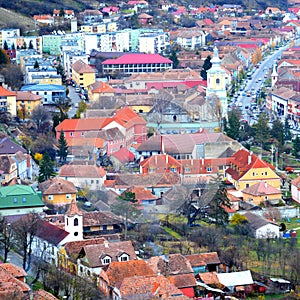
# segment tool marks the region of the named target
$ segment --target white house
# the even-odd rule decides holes
[[[300,176],[298,176],[298,177],[293,180],[292,179],[291,186],[291,195],[293,200],[299,203],[300,203]]]
[[[253,231],[254,236],[257,238],[279,238],[280,236],[280,226],[274,222],[273,222],[253,213],[249,212],[248,212],[243,215],[248,218],[248,222]]]

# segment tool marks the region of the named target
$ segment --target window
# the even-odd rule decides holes
[[[177,168],[175,167],[170,167],[170,171],[175,173],[177,170]]]
[[[78,226],[78,218],[75,218],[74,221],[74,226]]]
[[[186,166],[185,168],[185,172],[188,173],[192,172],[191,171],[191,170],[190,166]]]
[[[254,171],[252,175],[255,176],[255,175]]]
[[[216,80],[216,84],[220,85],[218,84],[220,84],[220,79],[218,77]]]
[[[70,132],[70,136],[72,137],[73,136],[73,132]]]
[[[124,261],[128,261],[129,259],[128,260],[128,256],[129,255],[126,254],[122,255],[120,258],[119,256],[119,261],[124,262]]]
[[[94,182],[94,180],[91,180],[91,184],[95,183]]]
[[[66,194],[66,199],[71,199],[71,194]]]
[[[99,184],[99,180],[96,180],[96,184]]]
[[[103,264],[109,264],[111,262],[111,258],[109,257],[105,257],[103,260]]]
[[[54,200],[54,196],[52,195],[48,195],[48,200]]]
[[[81,136],[84,136],[86,134],[83,132],[81,132]]]
[[[267,170],[265,173],[265,176],[269,175],[268,174]]]
[[[24,197],[23,196],[22,202],[25,203],[27,202],[27,199]]]
[[[206,168],[207,172],[212,172],[212,168],[213,167],[209,166]]]
[[[78,232],[74,232],[74,236],[78,236]]]
[[[13,202],[15,203],[19,203],[18,202],[17,198],[14,198]]]
[[[249,184],[246,184],[246,188],[249,188]]]

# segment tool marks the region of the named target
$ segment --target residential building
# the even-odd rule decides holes
[[[156,274],[154,272],[144,260],[129,260],[131,261],[119,262],[111,262],[106,270],[100,270],[98,285],[101,291],[106,295],[112,295],[114,288],[120,286],[125,278],[128,278],[136,276],[152,276]]]
[[[81,250],[78,255],[78,259],[77,263],[78,267],[78,276],[84,276],[99,275],[101,269],[108,267],[110,263],[115,262],[121,262],[133,260],[137,260],[138,259],[131,241],[111,242],[104,240],[104,242],[99,244],[92,244],[83,246]]]
[[[81,51],[75,50],[77,51],[71,50],[66,50],[64,51],[63,52],[63,64],[66,76],[67,79],[70,80],[72,79],[72,66],[76,61],[81,60],[85,63],[88,64],[88,59],[87,55],[85,51]]]
[[[23,91],[17,91],[16,94],[16,103],[18,115],[19,115],[21,119],[23,118],[27,119],[27,117],[31,115],[34,109],[42,104],[43,97],[41,95],[37,95],[31,92]]]
[[[27,152],[23,147],[14,142],[8,137],[2,137],[4,138],[0,139],[0,156],[6,155],[11,156],[20,151],[24,154],[28,153]]]
[[[194,298],[195,296],[196,280],[194,276],[194,272],[192,267],[188,259],[184,256],[180,254],[171,254],[166,257],[166,256],[157,257],[157,256],[152,257],[147,260],[148,264],[151,268],[157,275],[161,275],[168,276],[169,281],[177,287],[186,296],[190,298]]]
[[[138,17],[138,21],[139,25],[151,25],[152,21],[153,21],[153,17],[151,15],[144,13],[140,14]]]
[[[22,180],[29,179],[27,178],[31,179],[30,173],[31,175],[30,169],[31,161],[31,157],[29,154],[25,154],[21,151],[17,151],[13,156],[10,157],[16,162],[17,172],[17,177]]]
[[[20,215],[29,213],[33,211],[38,213],[43,211],[45,205],[42,200],[42,196],[40,192],[37,192],[30,186],[15,184],[15,185],[3,187],[0,188],[0,212],[2,216],[16,215]]]
[[[280,226],[276,223],[272,221],[266,219],[256,214],[250,212],[246,212],[248,213],[242,214],[246,217],[250,227],[253,231],[253,234],[255,238],[279,238],[280,236]]]
[[[291,183],[291,195],[292,199],[298,203],[300,203],[300,176],[298,176],[298,177],[292,180]]]
[[[109,59],[102,62],[102,68],[104,74],[113,74],[117,73],[122,74],[126,74],[156,72],[161,72],[165,70],[173,68],[173,63],[170,59],[162,57],[158,54],[126,54],[116,59]]]
[[[106,172],[104,168],[93,165],[87,165],[64,165],[60,168],[59,173],[59,177],[68,181],[72,182],[76,187],[83,188],[87,186],[91,190],[99,190],[103,185],[106,178]]]
[[[203,253],[188,255],[185,256],[189,261],[192,267],[195,276],[200,273],[214,272],[218,272],[219,267],[221,263],[218,255],[217,252],[209,252],[207,253]]]
[[[24,83],[27,84],[62,84],[62,80],[60,75],[57,74],[57,69],[53,67],[40,67],[38,68],[27,68],[26,70]]]
[[[260,182],[264,182],[272,186],[277,189],[280,189],[280,178],[275,172],[273,166],[259,158],[251,152],[245,149],[241,149],[234,154],[231,158],[230,166],[225,172],[227,180],[231,182],[235,187],[236,189],[241,191],[252,186],[253,185]]]
[[[18,170],[16,161],[11,157],[6,155],[2,155],[1,157],[0,155],[0,165],[1,183],[2,185],[6,185],[9,184],[12,180],[17,178]]]
[[[68,19],[73,19],[75,16],[75,14],[73,10],[69,10],[65,9],[63,10],[63,14],[64,15],[60,16],[60,13],[61,11],[57,9],[54,9],[53,12],[53,17],[63,17],[61,18]]]
[[[52,105],[61,98],[64,99],[66,98],[66,87],[62,85],[46,84],[35,84],[31,85],[26,85],[21,88],[21,91],[25,91],[30,92],[36,95],[41,96],[43,97],[42,102],[43,105]]]
[[[110,97],[114,97],[115,93],[115,91],[108,83],[101,81],[97,81],[92,84],[88,86],[88,97],[89,101],[94,102],[98,101],[104,96]]]
[[[39,184],[39,190],[42,192],[43,200],[46,205],[48,204],[56,206],[64,206],[71,203],[72,200],[76,200],[76,198],[77,190],[75,186],[72,182],[65,180],[61,178],[52,178],[50,179],[45,181]]]
[[[95,69],[91,67],[90,66],[79,59],[74,63],[72,65],[72,78],[75,83],[79,86],[86,89],[89,85],[94,83],[96,80],[95,73]]]
[[[58,35],[55,34],[51,35],[43,35],[42,38],[42,52],[45,53],[52,55],[61,55],[61,46],[63,35]]]
[[[154,31],[152,32],[144,32],[139,35],[139,52],[156,54],[156,53],[160,54],[164,54],[169,47],[170,46],[170,42],[169,33],[165,32]]]
[[[7,112],[11,113],[12,116],[16,116],[17,111],[16,102],[16,93],[7,89],[2,86],[0,86],[0,111],[4,112],[8,111]]]
[[[45,14],[47,15],[34,15],[33,18],[36,25],[41,26],[45,25],[48,26],[53,26],[54,24],[54,17],[49,14]]]
[[[243,190],[242,191],[243,196],[243,200],[252,203],[256,205],[265,205],[270,204],[275,205],[281,202],[282,197],[282,193],[280,189],[274,187],[265,182],[261,181]]]
[[[1,29],[0,32],[0,45],[3,50],[4,47],[4,43],[7,38],[20,36],[20,29],[18,28],[11,28],[9,29]]]

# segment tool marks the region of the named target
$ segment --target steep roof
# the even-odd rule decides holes
[[[57,126],[56,126],[55,130],[58,131],[62,131],[60,130],[67,131],[82,131],[86,130],[88,131],[95,130],[99,130],[103,128],[107,125],[112,122],[111,118],[87,118],[83,119],[66,119]]]
[[[115,92],[114,88],[113,88],[107,83],[100,81],[96,81],[96,82],[90,85],[89,87],[92,91],[92,93],[113,93]]]
[[[34,94],[34,93],[27,91],[17,91],[16,100],[19,101],[23,100],[36,101],[40,101],[44,98],[42,96]]]
[[[129,150],[128,149],[123,147],[110,155],[116,158],[122,163],[133,162],[135,157],[133,153]]]
[[[76,203],[76,200],[73,199],[70,204],[67,211],[66,210],[66,214],[68,217],[72,217],[76,215],[81,216],[83,215],[83,213],[78,207]]]
[[[255,196],[273,195],[280,194],[281,194],[281,192],[280,190],[275,188],[267,183],[262,181],[259,182],[243,190],[242,192],[248,194]]]
[[[22,153],[27,153],[27,151],[22,147],[17,144],[9,139],[8,137],[5,137],[0,140],[0,155],[5,155],[14,154],[19,151],[24,152]]]
[[[183,295],[181,291],[176,287],[165,277],[161,275],[149,275],[145,276],[137,276],[124,278],[122,282],[118,287],[123,299],[152,299],[156,298],[156,295],[159,295],[159,298],[166,299],[178,299],[176,300],[190,299]]]
[[[59,175],[61,177],[66,177],[87,178],[102,178],[106,175],[106,171],[101,167],[98,167],[94,165],[79,165],[81,166],[75,165],[64,165],[60,168]]]
[[[133,187],[128,189],[125,191],[129,191],[135,194],[135,199],[140,202],[143,200],[152,200],[157,199],[157,196],[153,195],[150,190],[147,190],[141,187]]]
[[[56,300],[59,298],[57,298],[53,295],[51,293],[44,291],[46,290],[39,289],[41,290],[34,291],[33,294],[33,300]]]
[[[51,244],[56,245],[56,246],[66,238],[69,234],[68,232],[63,229],[52,224],[47,221],[43,220],[38,220],[38,230],[36,234],[36,236],[44,240],[49,242]]]
[[[111,257],[111,261],[119,261],[119,257],[124,253],[125,253],[129,256],[129,260],[133,260],[137,259],[137,257],[131,241],[122,241],[120,242],[105,242],[102,244],[94,244],[84,246],[81,252],[87,261],[89,266],[93,268],[104,266],[101,259],[105,258],[107,256]]]
[[[280,226],[276,224],[275,223],[268,220],[260,216],[250,212],[248,212],[243,215],[247,218],[248,222],[253,229],[256,230],[266,225],[271,223],[275,225]]]
[[[156,275],[153,271],[144,260],[130,260],[132,261],[120,262],[112,262],[105,273],[107,278],[109,281],[109,285],[113,287],[120,285],[125,278],[137,276]],[[101,272],[100,275],[101,277]]]
[[[72,194],[77,193],[77,190],[75,186],[72,182],[59,178],[55,177],[57,178],[52,178],[39,184],[39,189],[43,194],[44,195],[48,195],[67,194]]]
[[[72,69],[77,73],[95,73],[95,70],[90,66],[84,62],[80,59],[78,60],[74,63],[72,65]]]
[[[24,277],[28,275],[27,274],[24,269],[18,266],[11,263],[3,263],[1,265],[0,264],[1,268],[5,270],[10,274],[16,278],[20,277]]]
[[[217,252],[210,252],[208,253],[202,253],[190,255],[188,255],[184,256],[188,259],[191,264],[192,267],[205,266],[205,265],[216,264],[220,264],[220,260],[218,256]]]
[[[0,86],[0,96],[4,97],[15,96],[16,96],[16,93],[7,89],[6,89],[2,86]]]

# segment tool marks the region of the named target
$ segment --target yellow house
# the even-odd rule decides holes
[[[241,191],[245,189],[262,181],[268,184],[277,189],[280,189],[280,178],[275,172],[273,166],[262,160],[252,153],[245,149],[241,149],[232,156],[230,160],[230,167],[226,171],[226,178],[234,185],[236,189]]]
[[[75,83],[79,86],[85,88],[86,90],[88,86],[92,84],[96,81],[96,77],[95,70],[87,64],[82,61],[83,60],[77,60],[72,66],[72,78]]]
[[[16,93],[7,89],[6,89],[2,86],[0,86],[0,110],[2,111],[6,111],[10,112],[12,116],[16,116],[17,111],[16,106]]]
[[[39,189],[42,193],[43,197],[43,201],[45,204],[59,206],[63,206],[67,204],[70,204],[72,200],[76,200],[76,198],[77,190],[75,186],[72,182],[65,180],[61,178],[52,178],[48,180],[39,184]]]
[[[88,93],[89,101],[99,101],[102,96],[114,97],[115,93],[115,90],[107,83],[100,81],[96,81],[88,87]]]
[[[274,187],[265,182],[261,181],[261,182],[255,184],[247,188],[242,191],[243,196],[243,200],[252,203],[256,205],[264,204],[264,203],[268,202],[272,204],[277,204],[281,200],[282,196],[281,190]]]
[[[106,24],[104,23],[96,23],[98,24],[85,25],[81,25],[81,30],[80,30],[81,32],[92,33],[105,33],[106,31]]]
[[[48,76],[40,76],[40,78],[35,78],[33,81],[34,83],[39,84],[51,84],[62,85],[62,79],[60,75],[50,75]]]
[[[16,96],[16,100],[17,112],[20,117],[25,119],[28,116],[30,116],[35,107],[39,106],[43,103],[42,102],[43,97],[39,95],[33,94],[32,92],[24,91],[17,91]]]
[[[117,23],[115,22],[111,22],[109,23],[106,24],[107,30],[107,32],[113,32],[117,31],[118,27]]]

